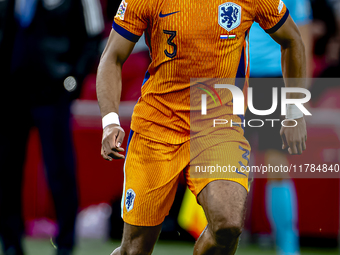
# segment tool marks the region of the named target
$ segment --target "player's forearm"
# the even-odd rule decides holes
[[[118,114],[121,94],[122,86],[122,77],[121,73],[123,64],[126,60],[132,51],[135,43],[130,41],[119,35],[116,31],[112,29],[106,46],[102,55],[98,69],[97,76],[97,85],[96,83],[97,96],[102,117],[106,115],[111,112],[114,112]]]
[[[297,38],[292,40],[281,46],[282,58],[282,72],[285,79],[285,83],[286,87],[297,87],[306,88],[306,60],[305,47],[302,40],[300,36]],[[299,93],[290,93],[286,96],[289,98],[300,98],[304,96],[303,94]]]
[[[307,90],[311,85],[311,80],[313,72],[313,49],[312,44],[313,40],[311,32],[311,23],[309,23],[298,27],[301,34],[301,37],[305,47],[306,59],[306,70],[307,84],[306,82]]]
[[[100,62],[98,69],[97,76],[96,89],[98,101],[102,117],[111,112],[114,112],[118,114],[121,94],[122,84],[121,74],[122,66],[116,59],[112,58],[108,58],[104,55],[103,55]]]
[[[298,28],[291,17],[289,15],[284,24],[275,32],[270,35],[277,43],[281,45],[282,58],[282,71],[285,82],[285,87],[295,87],[306,88],[306,58],[305,47]],[[300,93],[291,93],[286,96],[292,99],[296,98],[300,98],[304,96]]]

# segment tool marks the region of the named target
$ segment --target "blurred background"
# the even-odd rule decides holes
[[[122,232],[123,223],[120,217],[120,203],[123,181],[123,161],[108,162],[102,159],[100,152],[102,131],[100,114],[95,92],[96,70],[100,55],[104,48],[111,29],[113,18],[121,1],[112,0],[88,1],[83,0],[80,8],[83,12],[84,24],[77,24],[73,31],[64,36],[84,38],[90,43],[85,45],[78,58],[69,61],[70,66],[74,65],[77,71],[64,72],[58,90],[66,98],[70,113],[64,119],[69,124],[74,156],[71,160],[74,165],[75,180],[77,184],[77,213],[75,223],[76,244],[74,254],[109,254],[119,245]],[[314,117],[308,119],[308,136],[307,149],[301,157],[287,156],[288,162],[299,165],[304,163],[329,164],[340,164],[340,78],[340,44],[340,0],[311,0],[312,17],[309,28],[310,33],[311,57],[308,62],[311,66],[310,77],[321,78],[311,82],[310,87],[312,98],[309,107]],[[27,254],[55,254],[54,248],[60,227],[56,210],[57,205],[49,172],[48,160],[43,156],[46,149],[42,140],[44,136],[38,120],[43,114],[34,115],[30,113],[33,117],[34,123],[28,129],[22,155],[12,161],[23,160],[23,173],[17,172],[15,176],[23,175],[21,185],[23,226],[25,236],[23,246]],[[302,254],[339,254],[339,216],[340,200],[339,179],[301,179],[294,179],[297,199],[297,227]],[[255,178],[249,194],[247,216],[238,254],[275,254],[275,239],[266,208],[266,179]],[[183,179],[170,214],[165,220],[159,242],[156,246],[154,254],[192,254],[194,240],[198,236],[195,217],[189,219],[189,224],[178,223],[178,217],[186,190]],[[140,95],[140,88],[150,60],[148,51],[142,37],[123,67],[123,87],[120,110],[121,124],[127,135],[130,129],[130,119],[134,105]],[[14,48],[17,53],[21,46],[18,41],[28,44],[32,37],[23,37],[32,30],[33,22],[42,22],[45,14],[41,14],[41,20],[35,21],[34,13],[26,15],[26,21],[21,21],[17,34],[13,36],[13,29],[9,26],[12,18],[9,12],[20,10],[20,5],[11,0],[0,0],[0,60],[4,60]],[[1,112],[6,116],[6,112],[13,112],[12,99],[13,91],[8,90],[14,84],[13,80],[1,79],[2,99]],[[37,16],[40,8],[54,11],[63,6],[65,1],[46,1],[42,4],[38,1],[33,1],[37,6]],[[264,162],[264,153],[257,149],[256,139],[252,146],[252,162],[257,165]],[[15,73],[16,67],[6,67],[6,62],[2,61],[1,75],[8,78],[8,73]],[[2,117],[1,126],[4,130],[1,143],[5,144],[7,127],[15,126]],[[4,160],[0,172],[12,172],[12,164]],[[43,106],[44,112],[50,103],[42,102],[38,104],[32,104],[32,113]],[[84,52],[93,54],[86,60],[89,66],[77,66],[78,61],[83,61]],[[37,102],[36,94],[29,97],[25,89],[24,95],[18,97]],[[0,206],[0,217],[4,217],[6,209],[3,202]],[[8,185],[5,174],[1,174],[2,185]],[[68,16],[69,25],[74,22],[75,15]],[[61,38],[60,31],[56,35],[48,34],[50,38]],[[36,76],[32,81],[42,80],[41,76]],[[19,57],[15,57],[17,63],[21,64]],[[57,44],[52,43],[49,47],[55,48]],[[93,8],[101,13],[93,14]],[[45,40],[41,35],[37,40]],[[33,17],[31,21],[27,21],[29,16]],[[18,84],[25,81],[17,79]],[[126,138],[122,147],[126,147]],[[74,13],[80,13],[78,8]],[[84,30],[86,35],[80,34]]]

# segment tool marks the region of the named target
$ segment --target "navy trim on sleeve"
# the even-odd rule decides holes
[[[286,13],[285,14],[277,24],[273,27],[264,31],[269,34],[275,33],[283,24],[284,24],[287,19],[289,15],[289,11],[290,10],[286,9]]]
[[[120,26],[116,23],[115,22],[114,20],[112,26],[115,31],[128,40],[129,40],[135,43],[138,42],[138,41],[141,36],[136,35],[130,32],[124,28]]]

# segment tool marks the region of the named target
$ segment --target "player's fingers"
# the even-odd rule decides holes
[[[107,153],[111,151],[110,139],[104,138],[106,139],[103,139],[102,143],[102,147],[105,154],[107,155]]]
[[[289,146],[288,151],[290,155],[294,155],[298,154],[297,151],[296,147],[290,147]]]
[[[284,133],[282,132],[281,132],[282,146],[282,148],[283,150],[287,148],[288,146],[288,144]]]
[[[114,159],[124,159],[125,157],[124,155],[120,154],[120,152],[124,152],[124,148],[120,148],[121,144],[123,141],[125,134],[124,130],[119,126],[113,126],[115,127],[110,126],[112,127],[107,127],[106,130],[104,129],[103,137],[102,142],[102,147],[101,154],[104,159],[111,161]],[[119,138],[119,143],[118,141]]]
[[[104,146],[102,149],[102,153],[101,153],[103,158],[107,160],[112,161],[114,159],[123,159],[126,157],[118,152],[124,152],[124,149],[122,148],[117,148],[111,149],[110,146],[106,146],[106,149]]]
[[[124,155],[120,154],[120,152],[124,152],[125,150],[122,148],[110,148],[110,151],[107,152],[107,155],[112,158],[115,159],[124,159],[125,157]]]
[[[111,156],[113,155],[109,155],[116,149],[115,146],[111,142],[116,140],[110,136],[107,137],[102,141],[102,146],[105,157],[106,155],[105,159],[107,159],[111,161],[113,157],[114,158],[116,158]]]
[[[109,141],[104,141],[103,143],[103,147],[104,153],[107,157],[111,158],[116,159],[124,158],[124,155],[119,154],[119,152],[124,152],[124,150],[123,148],[119,148],[113,147],[112,146]]]
[[[112,158],[107,155],[104,150],[102,146],[101,151],[101,155],[105,160],[112,161]]]
[[[118,131],[116,130],[115,129],[108,139],[109,147],[111,151],[113,148],[116,148],[116,143],[117,133]]]
[[[304,139],[303,139],[301,143],[302,147],[303,152],[305,149],[306,151],[306,143]]]
[[[289,142],[288,146],[289,144],[289,147],[288,152],[292,155],[297,154],[298,152],[296,145],[296,143],[294,142]]]
[[[299,154],[302,154],[303,151],[301,142],[297,142],[299,143],[296,143],[297,153],[297,154],[301,155]]]
[[[113,158],[116,159],[123,159],[126,157],[122,154],[121,154],[117,151],[111,151],[108,155]]]
[[[289,146],[288,151],[291,156],[293,154],[291,148]]]
[[[120,147],[119,148],[115,148],[114,151],[120,152],[124,152],[125,151],[124,148]]]
[[[115,144],[117,148],[119,148],[123,142],[125,135],[125,131],[124,133],[123,127],[122,129],[119,125],[119,127],[115,127],[119,130],[118,131],[116,138],[116,142]]]

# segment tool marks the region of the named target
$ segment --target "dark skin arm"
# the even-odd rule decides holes
[[[282,71],[286,87],[297,87],[306,88],[306,60],[305,47],[298,28],[290,16],[289,16],[284,24],[274,33],[270,35],[275,41],[281,45],[282,67]],[[282,138],[283,144],[282,148],[284,149],[288,148],[288,152],[291,154],[301,154],[306,148],[306,141],[307,137],[306,124],[303,116],[302,118],[296,120],[298,124],[296,127],[282,127],[280,133]],[[287,98],[295,99],[303,97],[302,93],[288,93]],[[295,124],[292,120],[289,124],[288,120],[285,124],[293,126]],[[295,79],[289,79],[291,78],[297,78]]]
[[[122,87],[122,80],[121,76],[122,66],[130,54],[135,44],[132,42],[119,35],[116,31],[112,30],[109,37],[107,44],[101,57],[98,69],[97,76],[96,89],[98,101],[102,117],[111,112],[114,112],[118,114]],[[124,130],[119,126],[115,124],[111,124],[104,128],[103,132],[101,154],[104,159],[111,161],[114,159],[123,159],[126,157],[119,153],[125,151],[121,147],[125,134]]]

